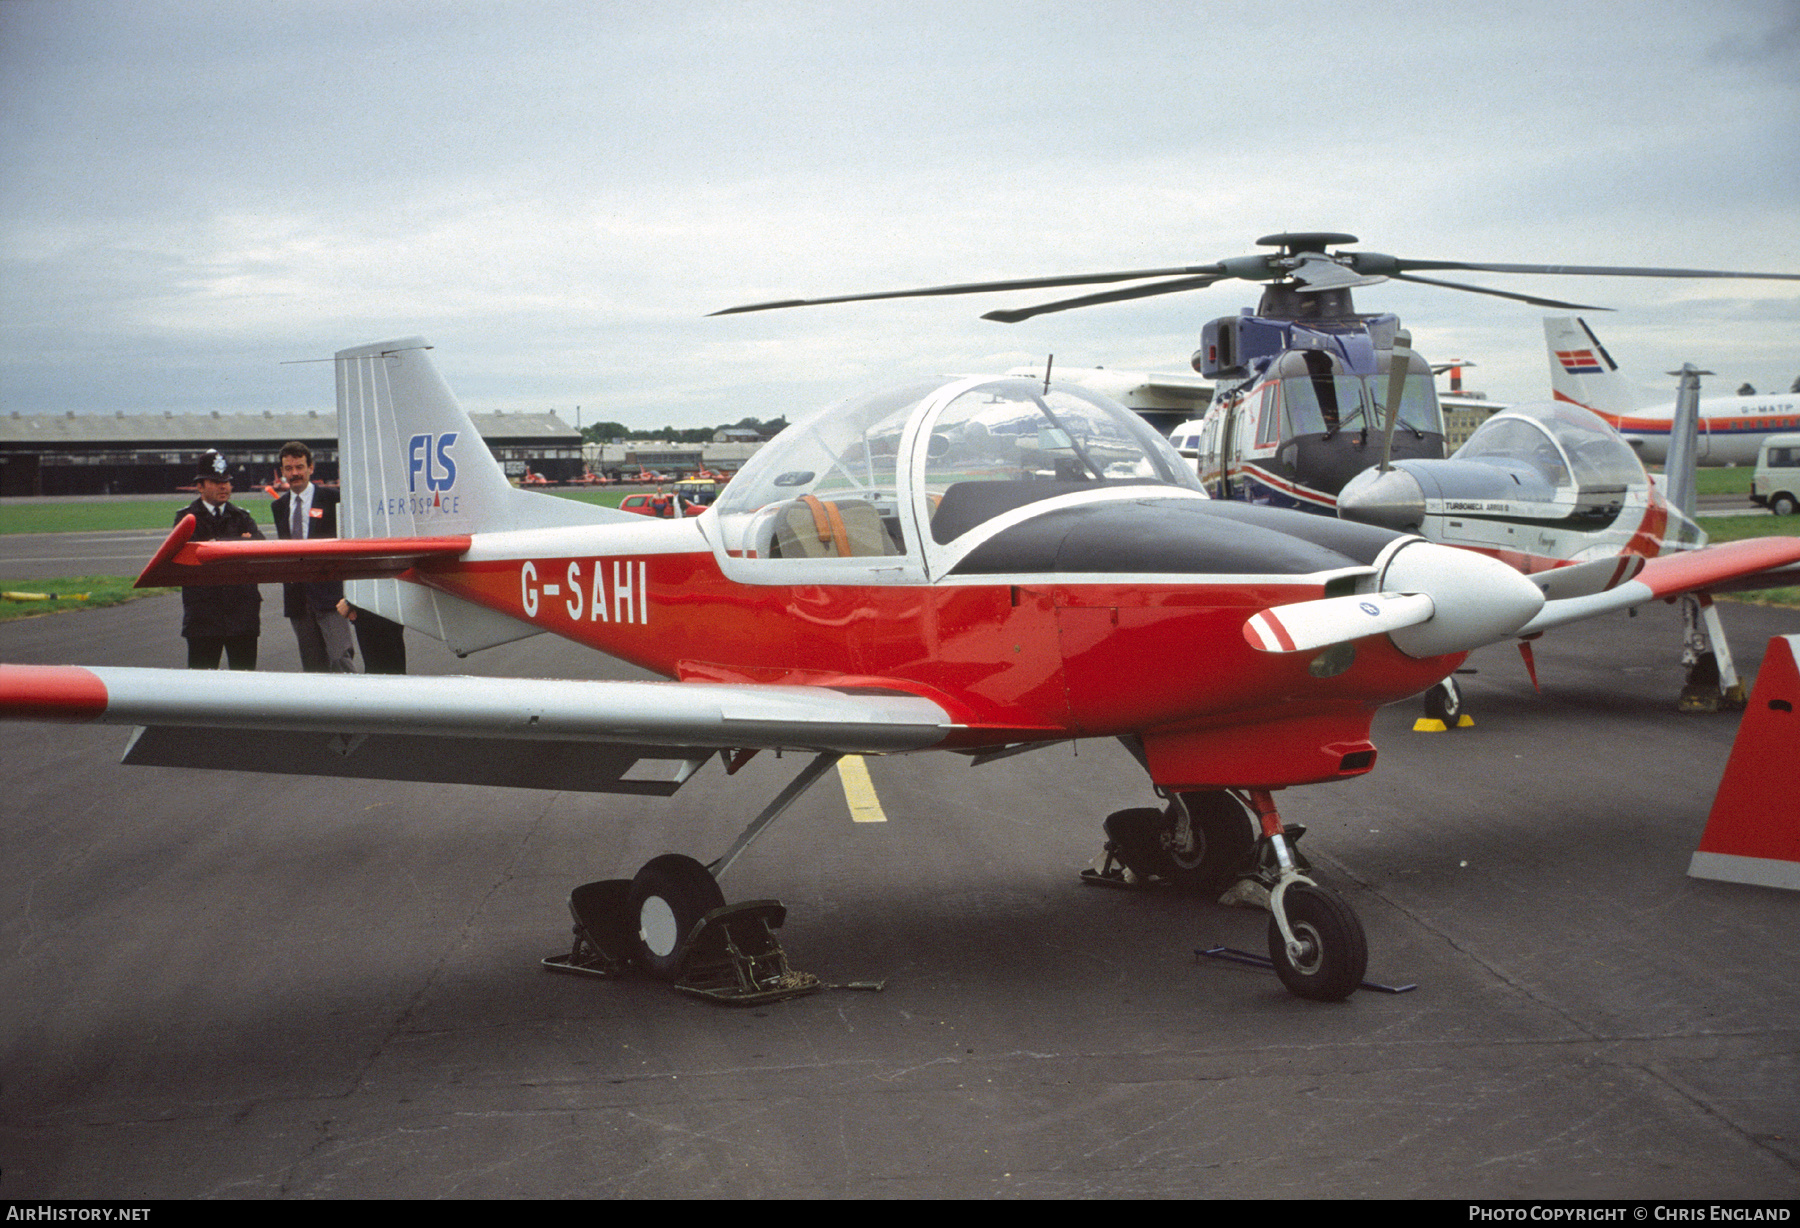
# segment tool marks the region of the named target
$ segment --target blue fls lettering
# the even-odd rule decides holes
[[[443,472],[440,480],[428,472],[427,477],[428,486],[435,491],[447,491],[454,485],[456,478],[456,466],[449,454],[449,450],[459,437],[455,431],[439,436],[437,447],[437,462]]]
[[[458,439],[458,432],[448,432],[440,436],[422,434],[411,437],[407,447],[409,492],[416,493],[418,489],[418,480],[422,473],[427,491],[440,492],[451,490],[456,480],[456,465],[449,451]]]

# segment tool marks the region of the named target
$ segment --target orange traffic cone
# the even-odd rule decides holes
[[[1772,637],[1743,717],[1704,832],[1688,869],[1689,876],[1800,890],[1800,778],[1793,765],[1800,750],[1800,671],[1795,662],[1800,636]]]

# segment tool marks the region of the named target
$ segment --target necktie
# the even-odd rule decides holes
[[[291,522],[290,536],[296,540],[304,540],[306,536],[303,504],[300,496],[297,494],[292,497]]]

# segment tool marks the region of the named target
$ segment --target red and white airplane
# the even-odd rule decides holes
[[[1487,554],[1531,576],[1552,601],[1521,633],[1527,636],[1570,621],[1659,599],[1683,598],[1687,665],[1712,656],[1684,693],[1683,710],[1702,710],[1708,685],[1715,708],[1721,691],[1742,695],[1710,593],[1794,583],[1789,567],[1800,554],[1800,539],[1770,536],[1708,547],[1705,532],[1647,472],[1635,452],[1602,416],[1564,401],[1517,404],[1487,419],[1449,459],[1400,459],[1354,476],[1338,495],[1340,517],[1421,535],[1432,541]],[[1450,722],[1461,715],[1458,689],[1448,680],[1426,692],[1426,715]],[[1685,419],[1692,420],[1699,382],[1690,374]],[[1530,667],[1529,640],[1520,639]]]
[[[1676,409],[1675,401],[1659,402],[1640,393],[1619,374],[1618,366],[1583,319],[1554,316],[1543,321],[1555,400],[1594,411],[1611,424],[1646,463],[1666,463]],[[1800,430],[1800,392],[1705,397],[1700,401],[1697,428],[1697,461],[1705,465],[1755,465],[1761,445],[1770,434]]]
[[[419,338],[346,349],[337,356],[344,539],[198,544],[178,525],[139,581],[148,585],[347,578],[352,602],[439,638],[459,654],[549,630],[673,678],[666,683],[209,672],[79,667],[0,667],[0,717],[141,724],[125,762],[667,795],[717,753],[734,763],[764,748],[814,751],[812,762],[712,866],[721,873],[756,833],[843,754],[949,750],[981,759],[1079,737],[1119,737],[1134,751],[1163,799],[1136,851],[1161,873],[1211,887],[1253,877],[1271,890],[1270,955],[1285,985],[1304,998],[1342,999],[1361,983],[1367,954],[1360,924],[1344,901],[1305,874],[1271,797],[1276,789],[1363,775],[1377,758],[1368,734],[1375,709],[1444,679],[1473,647],[1507,638],[1542,615],[1544,592],[1505,563],[1387,529],[1208,499],[1178,454],[1128,410],[1083,388],[1001,377],[959,378],[842,402],[767,444],[700,518],[658,521],[512,489],[440,377]],[[645,865],[631,886],[622,923],[646,968],[674,976],[687,933],[723,899],[708,866],[668,854]],[[233,727],[242,758],[223,763],[208,727]]]

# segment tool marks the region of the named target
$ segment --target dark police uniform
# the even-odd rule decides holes
[[[223,655],[227,656],[232,670],[252,670],[256,668],[262,597],[258,586],[252,585],[199,585],[182,587],[183,614],[181,635],[188,641],[188,668],[217,669]],[[178,513],[174,523],[191,514],[197,522],[192,541],[263,539],[264,535],[249,512],[227,501],[216,515],[203,498],[198,498]]]

